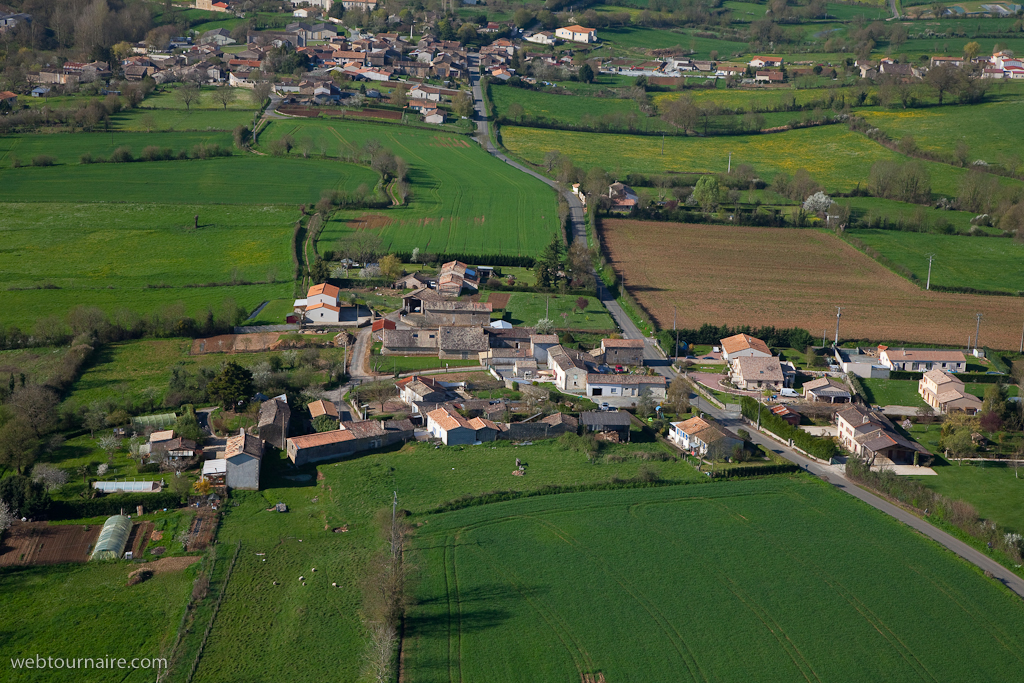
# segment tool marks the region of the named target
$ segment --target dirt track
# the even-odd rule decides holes
[[[135,568],[128,574],[130,575],[143,570],[150,571],[156,574],[176,571],[180,571],[199,561],[203,556],[189,556],[162,558],[153,562],[145,563],[141,565],[133,565]]]

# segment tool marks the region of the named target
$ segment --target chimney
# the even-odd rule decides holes
[[[239,431],[239,436],[244,436],[245,434],[245,430],[244,428],[240,428]]]

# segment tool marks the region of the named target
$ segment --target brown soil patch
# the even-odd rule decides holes
[[[186,551],[202,550],[208,547],[214,537],[219,520],[219,512],[207,507],[200,507],[197,512],[191,523],[189,533],[189,539],[186,547]]]
[[[133,557],[141,557],[143,549],[154,528],[154,523],[150,521],[134,524],[128,541],[125,547],[133,553]]]
[[[393,221],[387,216],[376,214],[367,214],[355,219],[348,221],[348,226],[356,230],[381,229],[390,225]]]
[[[143,564],[128,575],[143,571],[150,571],[156,574],[180,571],[199,561],[202,556],[195,556],[171,557],[161,559]]]
[[[291,106],[287,105],[285,106],[278,107],[277,111],[282,114],[293,116],[310,117],[314,118],[319,116],[322,111],[319,109],[311,108],[300,106]]]
[[[502,310],[507,307],[511,294],[506,292],[491,292],[488,298],[488,302],[491,303],[494,310]]]
[[[836,306],[842,306],[840,337],[848,339],[866,339],[961,345],[975,332],[976,313],[983,313],[980,338],[989,347],[1014,350],[1019,344],[1024,301],[1015,298],[927,292],[898,276],[833,235],[813,230],[715,226],[605,219],[601,228],[611,262],[630,291],[664,329],[672,326],[673,306],[678,306],[678,325],[694,329],[702,324],[801,327],[816,335],[824,329],[830,339],[835,331]]]
[[[281,336],[281,332],[262,332],[260,333],[233,335],[220,335],[214,337],[194,340],[190,351],[191,355],[198,355],[212,353],[238,353],[257,352],[270,350],[273,345]]]
[[[33,522],[25,523],[18,521],[13,524],[0,542],[0,566],[40,565],[87,561],[89,551],[98,538],[102,525],[53,525],[43,522]]]

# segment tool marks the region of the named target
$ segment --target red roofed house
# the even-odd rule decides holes
[[[349,456],[361,451],[379,448],[402,441],[406,441],[414,437],[414,427],[409,420],[369,420],[360,422],[344,421],[340,423],[340,429],[321,433],[292,437],[287,440],[286,451],[290,460],[296,465]]]
[[[757,71],[755,75],[755,82],[759,82],[782,83],[784,79],[784,74],[780,71]]]
[[[587,28],[577,25],[573,25],[556,29],[556,37],[565,40],[584,43],[592,43],[597,41],[596,29]]]
[[[739,334],[720,340],[724,359],[731,362],[734,359],[740,357],[757,357],[768,358],[772,357],[772,353],[764,341],[745,334]]]
[[[384,330],[396,330],[396,324],[394,321],[384,318],[372,322],[372,335],[375,341],[382,341]]]
[[[2,91],[0,94],[0,105],[4,105],[12,108],[17,105],[17,94],[9,91]]]
[[[304,314],[306,322],[314,324],[340,323],[340,308],[338,299],[341,289],[333,285],[324,283],[310,287],[307,294]]]
[[[471,445],[476,443],[496,440],[499,429],[496,423],[486,419],[478,417],[471,419],[467,419],[448,406],[442,406],[427,414],[427,429],[433,437],[441,439],[445,445]]]
[[[609,196],[612,206],[612,210],[620,211],[631,212],[638,202],[638,196],[631,187],[620,182],[615,182],[609,188]]]

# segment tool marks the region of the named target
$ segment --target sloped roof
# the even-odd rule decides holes
[[[334,285],[327,283],[324,283],[316,285],[310,287],[307,294],[307,298],[308,298],[318,295],[326,295],[336,299],[340,293],[340,288]]]
[[[427,414],[428,418],[433,421],[446,431],[458,428],[476,429],[464,418],[456,412],[446,406],[442,406],[432,411]]]
[[[94,560],[116,559],[122,556],[132,527],[132,523],[129,517],[124,515],[116,515],[110,517],[105,521],[90,558]]]
[[[309,410],[311,417],[315,418],[322,415],[327,415],[331,417],[337,418],[339,415],[336,405],[332,402],[321,399],[311,403],[307,406]]]
[[[602,340],[601,344],[603,348],[644,348],[644,341],[639,339],[616,339],[606,338]]]
[[[291,437],[287,440],[297,448],[308,448],[321,446],[353,440],[357,437],[349,430],[334,430],[325,432],[301,436]]]
[[[452,327],[439,327],[438,343],[439,349],[451,351],[486,351],[489,347],[489,342],[482,327]]]
[[[256,458],[262,458],[263,452],[263,443],[258,437],[246,433],[227,438],[225,450],[218,455],[223,459],[229,459],[239,455],[247,455]]]
[[[743,350],[750,349],[762,352],[766,354],[771,354],[770,350],[765,342],[759,339],[746,334],[738,334],[720,340],[720,344],[726,353],[735,353]]]

